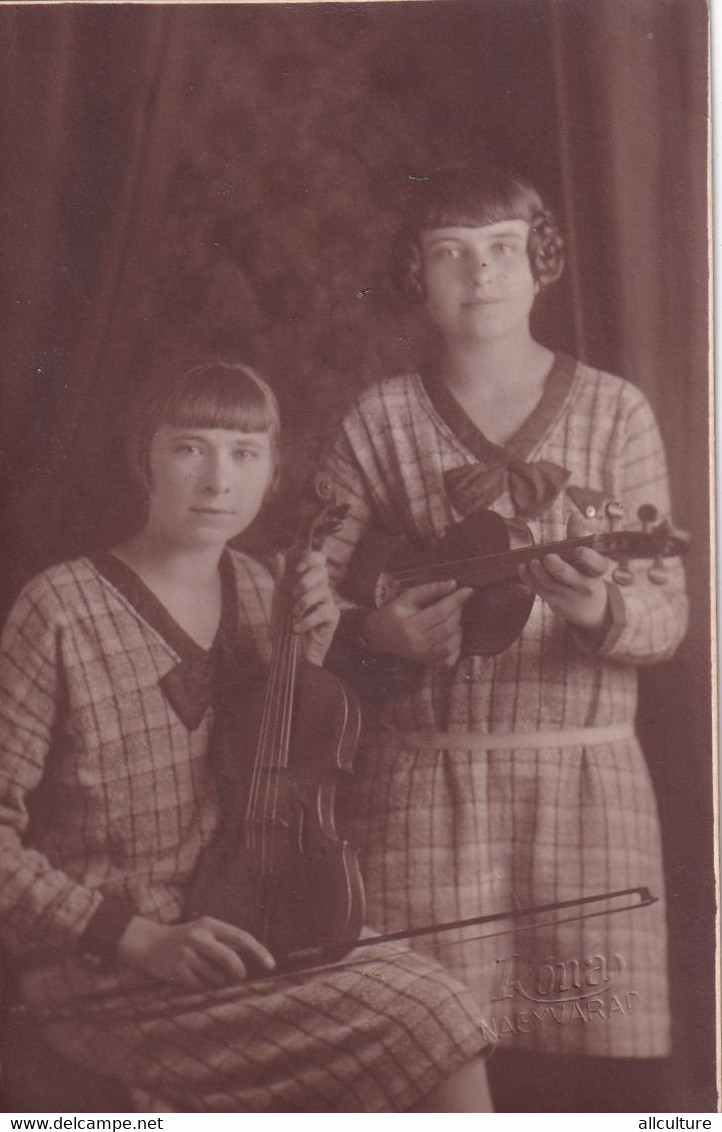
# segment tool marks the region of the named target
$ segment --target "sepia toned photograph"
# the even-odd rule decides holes
[[[704,0],[369,0],[361,2],[0,3],[3,165],[0,276],[0,1093],[3,1113],[639,1113],[652,1129],[655,1114],[718,1113],[714,692],[713,685],[710,63],[709,11]]]

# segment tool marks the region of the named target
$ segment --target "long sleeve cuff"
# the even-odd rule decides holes
[[[573,629],[573,636],[579,648],[587,654],[604,656],[613,651],[627,625],[627,613],[623,597],[618,588],[614,583],[607,581],[606,585],[608,597],[607,606],[604,621],[598,629],[591,630]]]
[[[88,923],[80,939],[80,947],[101,958],[106,959],[115,957],[117,945],[131,920],[137,914],[137,910],[129,903],[119,897],[105,897]]]

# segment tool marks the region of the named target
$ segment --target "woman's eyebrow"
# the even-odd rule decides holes
[[[467,238],[464,234],[446,234],[424,233],[429,247],[434,247],[445,244],[455,244],[464,243]],[[507,229],[503,228],[493,233],[485,233],[484,238],[492,242],[502,239],[519,243],[526,243],[526,236],[514,229]],[[481,225],[469,231],[482,231],[490,226]]]
[[[426,237],[428,244],[433,247],[434,246],[447,243],[452,243],[454,244],[463,242],[463,236],[445,235],[436,235],[427,233],[423,233]]]
[[[264,447],[264,441],[261,439],[254,436],[239,436],[230,443],[234,446],[251,447],[260,449]]]
[[[519,243],[525,242],[526,238],[525,236],[515,230],[510,229],[506,230],[501,230],[488,238],[494,240],[503,239]]]
[[[197,430],[191,428],[173,427],[173,440],[187,440],[191,439],[207,443],[209,439],[208,432],[220,431],[213,428],[208,429],[204,427]],[[238,433],[238,435],[233,437],[230,441],[231,444],[237,444],[245,446],[254,446],[263,447],[265,433],[253,434]]]

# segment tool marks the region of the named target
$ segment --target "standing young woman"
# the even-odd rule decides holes
[[[272,576],[260,562],[225,548],[256,517],[275,479],[278,459],[278,411],[270,388],[250,368],[213,362],[180,373],[152,390],[139,410],[129,440],[130,462],[146,501],[145,519],[137,533],[110,552],[54,566],[31,581],[17,600],[4,630],[0,666],[0,937],[13,956],[20,1010],[35,1019],[43,1040],[73,1062],[151,1095],[175,1111],[485,1111],[488,1106],[478,1013],[461,986],[432,963],[398,950],[338,969],[252,980],[273,971],[274,957],[249,933],[217,917],[185,918],[186,898],[199,858],[218,830],[222,802],[216,760],[231,702],[243,694],[238,671],[252,654],[257,664],[268,660]],[[294,592],[294,626],[308,660],[322,664],[338,618],[329,590],[323,556],[311,550],[300,557]]]
[[[663,897],[662,853],[654,795],[634,728],[637,666],[669,658],[685,631],[686,604],[681,566],[671,561],[663,585],[648,574],[650,562],[635,565],[632,585],[617,585],[610,562],[588,547],[571,562],[551,553],[520,568],[520,580],[538,600],[521,634],[496,655],[462,655],[462,611],[474,592],[452,580],[415,585],[380,608],[348,608],[342,630],[367,670],[383,655],[416,662],[416,675],[377,704],[361,771],[357,824],[372,927],[391,930],[642,886]],[[663,445],[652,413],[640,390],[623,380],[549,350],[531,334],[530,315],[540,292],[563,272],[563,244],[553,217],[532,185],[508,170],[491,167],[432,174],[409,190],[415,197],[395,249],[397,281],[408,298],[423,305],[438,332],[438,352],[421,371],[387,380],[365,391],[347,417],[323,469],[351,510],[343,530],[326,542],[332,579],[343,588],[355,547],[373,531],[404,532],[427,545],[464,517],[487,509],[529,526],[538,544],[581,533],[587,516],[604,516],[604,501],[621,501],[630,524],[643,503],[670,515]],[[670,1046],[664,908],[661,902],[645,909],[541,926],[484,942],[437,937],[437,956],[475,992],[500,1049],[491,1062],[511,1085],[504,1106],[528,1103],[533,1111],[591,1109],[641,1111],[661,1105]],[[515,1095],[530,1086],[526,1103]]]

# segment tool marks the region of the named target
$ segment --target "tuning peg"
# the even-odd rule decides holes
[[[658,556],[648,571],[648,577],[651,582],[656,585],[663,585],[667,580],[667,571],[663,559]]]
[[[614,533],[616,521],[623,517],[624,511],[624,505],[619,501],[610,500],[605,504],[604,513],[609,522],[610,532]],[[619,586],[626,586],[632,583],[633,577],[629,568],[627,559],[620,559],[612,575],[613,579]]]
[[[613,580],[620,586],[630,586],[633,582],[633,576],[629,568],[628,562],[625,558],[624,560],[620,560],[612,575]]]
[[[645,533],[649,533],[653,523],[658,519],[658,511],[652,504],[643,504],[638,508],[637,515],[641,523]]]
[[[313,484],[316,497],[322,501],[328,500],[333,495],[333,486],[330,480],[322,473],[315,473]]]
[[[653,540],[657,544],[658,552],[652,565],[647,572],[650,582],[656,585],[663,585],[667,580],[667,571],[662,553],[665,536],[669,530],[669,524],[665,521],[661,523],[654,529],[653,525],[658,520],[658,509],[651,504],[645,504],[639,507],[637,514],[645,534],[657,536]]]
[[[604,513],[610,524],[610,531],[614,531],[615,522],[623,517],[624,513],[624,508],[622,503],[618,501],[609,501],[605,504]]]

